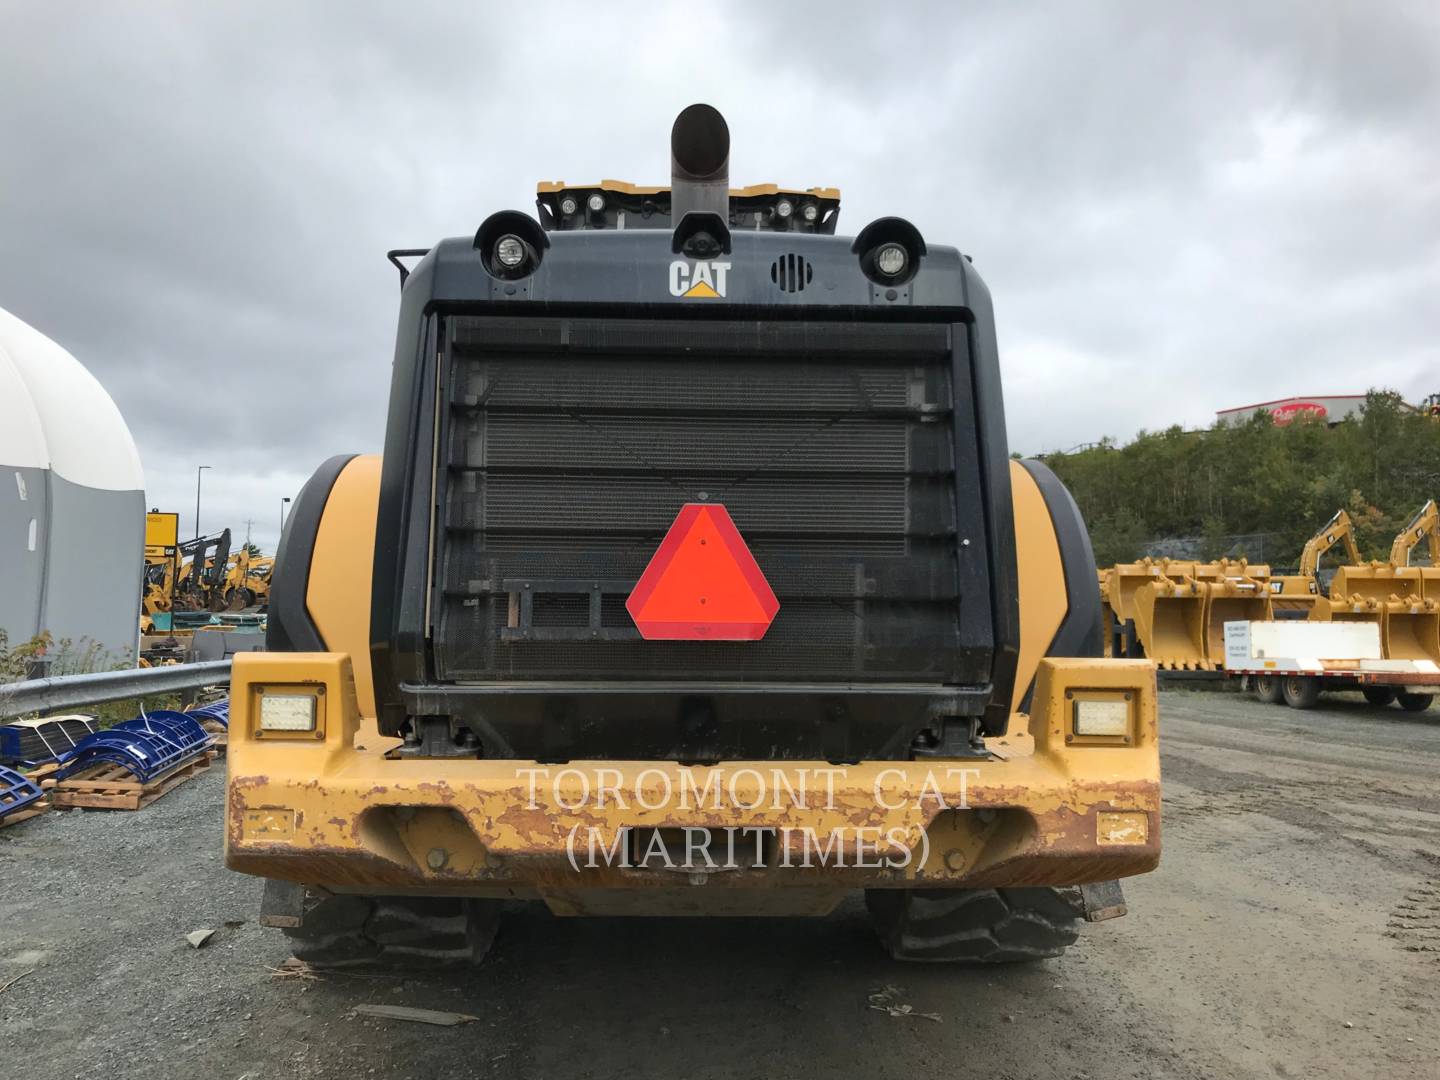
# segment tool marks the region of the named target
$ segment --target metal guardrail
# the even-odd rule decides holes
[[[232,662],[227,660],[72,675],[21,681],[0,686],[0,721],[38,712],[47,712],[155,694],[169,693],[229,683]]]

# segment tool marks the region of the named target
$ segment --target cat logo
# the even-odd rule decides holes
[[[723,298],[726,294],[726,282],[731,263],[716,261],[697,261],[691,264],[685,260],[675,260],[669,266],[669,287],[672,296],[684,298]]]

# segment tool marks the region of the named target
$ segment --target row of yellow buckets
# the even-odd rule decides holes
[[[1383,655],[1387,659],[1440,661],[1440,567],[1402,566],[1378,562],[1364,565],[1339,567],[1331,583],[1330,595],[1324,604],[1317,604],[1310,617],[1342,621],[1380,621]]]
[[[1100,587],[1116,631],[1107,635],[1107,646],[1121,655],[1132,651],[1126,644],[1135,644],[1162,668],[1177,670],[1212,670],[1224,664],[1224,623],[1301,617],[1315,620],[1378,621],[1385,658],[1440,661],[1440,567],[1396,566],[1384,562],[1338,568],[1332,581],[1329,598],[1319,595],[1311,579],[1272,577],[1268,566],[1239,560],[1203,561],[1148,558],[1136,563],[1120,564],[1099,572]],[[1128,642],[1124,632],[1133,627],[1133,638]]]

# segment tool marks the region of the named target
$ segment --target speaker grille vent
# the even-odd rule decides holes
[[[792,293],[803,291],[813,279],[813,266],[800,255],[791,253],[781,256],[771,265],[771,277],[779,289],[785,292]]]

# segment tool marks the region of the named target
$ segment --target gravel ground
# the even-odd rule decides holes
[[[1403,1077],[1440,1075],[1440,1024],[1440,709],[1416,716],[1337,697],[1306,714],[1224,693],[1166,691],[1162,699],[1166,810],[1164,863],[1158,873],[1127,883],[1131,916],[1088,928],[1064,959],[1022,968],[975,970],[895,965],[878,950],[858,901],[821,920],[558,920],[537,905],[516,905],[484,966],[465,976],[430,978],[328,976],[312,983],[273,978],[270,971],[288,955],[282,935],[256,926],[260,884],[220,865],[222,770],[213,770],[139,813],[57,812],[0,833],[0,984],[24,974],[0,994],[0,1076],[22,1078],[461,1077],[916,1077]],[[351,1017],[359,1002],[452,1009],[481,1017],[468,1027],[440,1028]],[[897,1000],[943,1019],[895,1018],[868,1008],[867,995],[883,985],[899,987]],[[191,950],[183,935],[200,927],[219,929],[205,949]]]

